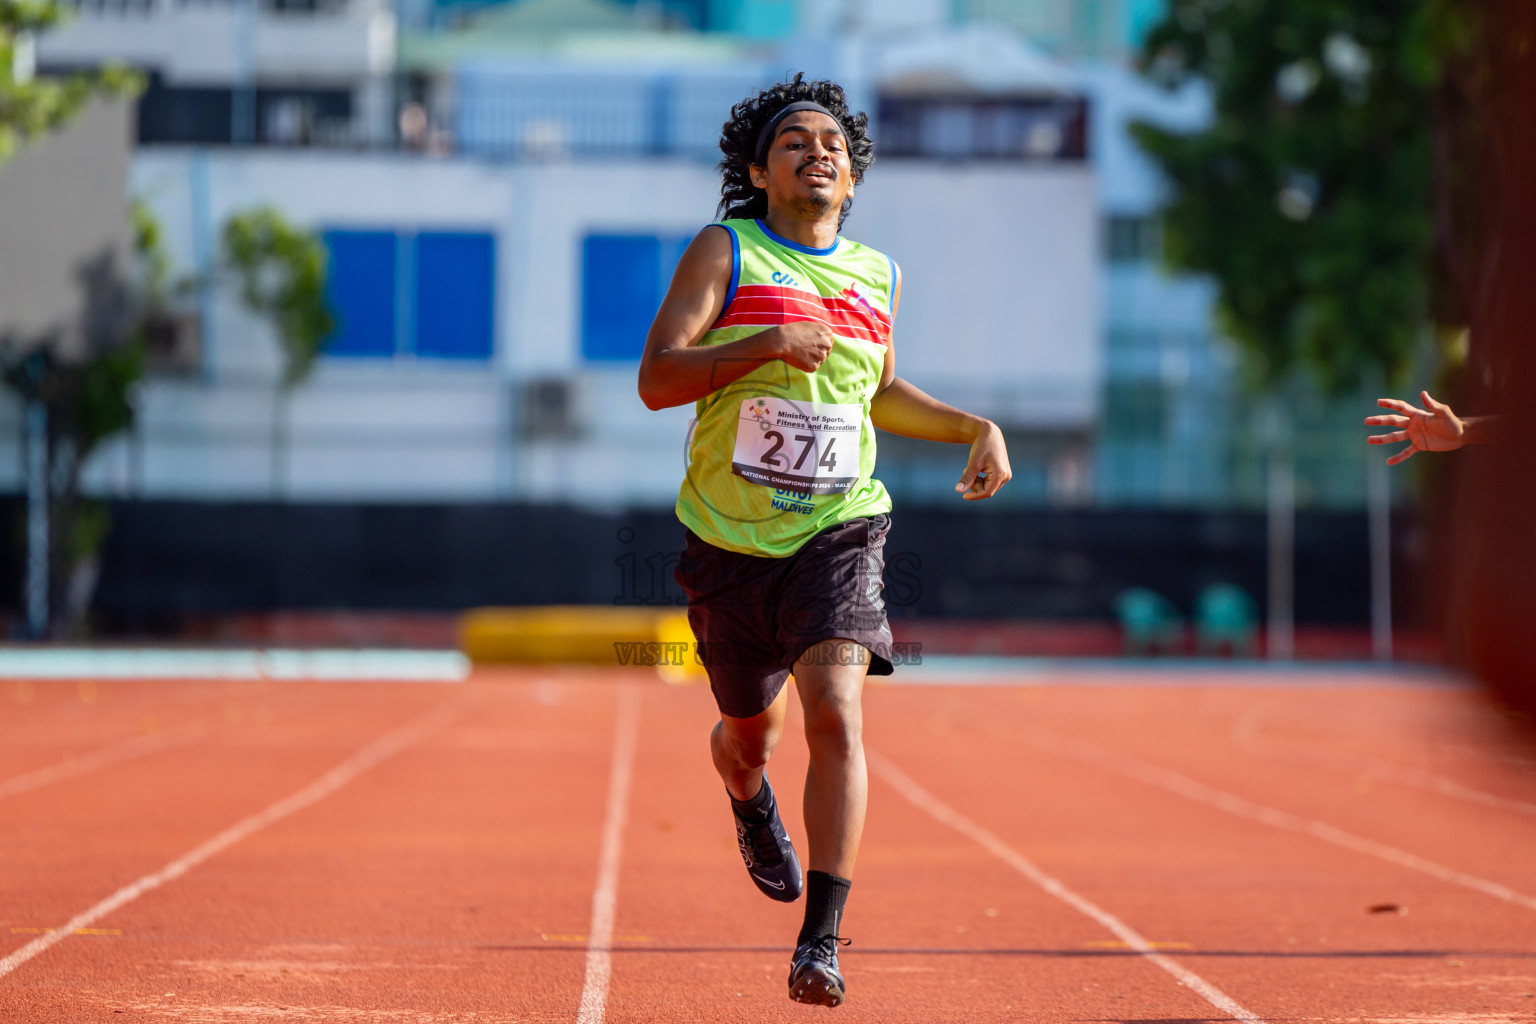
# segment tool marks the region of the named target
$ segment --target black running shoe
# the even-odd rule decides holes
[[[788,982],[790,998],[796,1002],[833,1007],[841,1005],[845,998],[845,982],[840,972],[836,947],[840,943],[847,945],[851,941],[833,936],[822,936],[800,944],[793,955]]]
[[[803,875],[795,850],[782,825],[775,802],[766,821],[759,824],[745,822],[733,809],[740,852],[753,881],[762,893],[775,901],[794,902],[803,892]],[[764,776],[762,786],[769,788],[768,779]]]

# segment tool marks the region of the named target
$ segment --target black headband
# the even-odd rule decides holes
[[[832,119],[838,126],[839,131],[843,132],[842,124],[830,110],[813,101],[797,101],[787,105],[777,112],[761,129],[756,142],[754,164],[758,166],[765,166],[766,149],[772,140],[774,132],[781,122],[790,114],[803,111],[813,111],[823,113]]]

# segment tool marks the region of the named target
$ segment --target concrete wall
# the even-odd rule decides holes
[[[66,357],[81,355],[85,341],[86,319],[94,305],[113,301],[108,293],[123,288],[128,268],[128,212],[124,194],[132,110],[127,102],[94,102],[64,129],[24,146],[9,162],[0,165],[0,339],[25,347],[45,341]]]
[[[942,399],[1003,422],[1037,429],[1078,430],[1090,428],[1097,415],[1100,363],[1097,220],[1093,177],[1082,167],[888,161],[877,164],[857,194],[845,233],[890,254],[902,268],[903,292],[895,330],[898,373]]]
[[[66,358],[84,353],[88,319],[95,314],[110,316],[129,268],[128,213],[124,195],[131,130],[131,106],[121,102],[93,102],[63,130],[26,145],[0,169],[0,340],[17,351],[47,343]],[[0,389],[0,489],[14,491],[21,488],[21,414],[19,400],[7,389]]]

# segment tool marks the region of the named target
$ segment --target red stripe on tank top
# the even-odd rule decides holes
[[[824,297],[810,291],[778,285],[740,285],[732,302],[755,298],[775,298],[821,304],[829,308],[842,309],[871,317],[887,329],[892,325],[889,314],[876,307],[850,286],[837,296]]]
[[[825,297],[803,290],[774,285],[742,285],[729,305],[710,329],[718,329],[735,326],[771,326],[791,322],[821,322],[847,336],[884,345],[889,343],[890,318],[851,289],[836,297]]]

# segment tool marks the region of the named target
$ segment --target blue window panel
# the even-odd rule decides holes
[[[412,314],[415,355],[426,358],[485,360],[490,358],[494,348],[495,246],[493,235],[480,232],[421,232],[415,236],[413,256],[414,281]]]
[[[658,270],[661,260],[659,240],[655,236],[588,235],[583,244],[582,355],[592,361],[637,361],[643,349],[645,337],[660,300],[658,292]]]
[[[586,237],[583,244],[582,290],[582,355],[590,361],[637,361],[643,351],[645,339],[677,263],[692,236],[616,235],[593,234]]]
[[[397,250],[396,234],[391,231],[330,230],[322,234],[328,253],[325,299],[336,322],[335,329],[322,345],[327,356],[350,357],[391,357],[396,352],[396,294]]]

